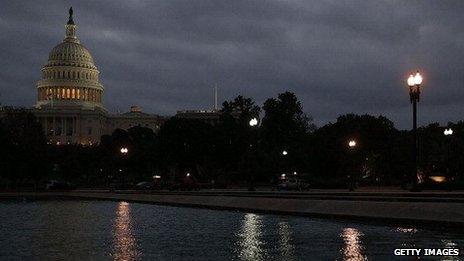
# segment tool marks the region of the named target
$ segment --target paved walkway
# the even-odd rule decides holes
[[[319,217],[329,218],[352,219],[367,221],[407,224],[460,227],[464,226],[464,193],[460,192],[445,193],[441,192],[424,192],[420,193],[398,192],[357,192],[353,193],[328,191],[303,193],[258,192],[218,191],[184,192],[162,192],[144,193],[132,191],[127,191],[116,193],[111,193],[103,191],[75,191],[71,192],[44,192],[40,193],[28,192],[20,192],[0,193],[0,199],[15,198],[40,198],[44,199],[57,198],[67,199],[72,198],[126,201],[143,203],[231,210]]]

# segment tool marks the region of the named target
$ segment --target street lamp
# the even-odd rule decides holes
[[[353,170],[349,171],[351,172],[348,177],[348,183],[349,181],[348,188],[349,186],[349,191],[354,191],[355,185],[355,169],[354,165],[355,159],[352,159],[353,165],[351,168]],[[357,145],[357,144],[356,140],[352,139],[351,138],[348,142],[348,147],[350,151],[354,151]]]
[[[348,145],[352,150],[355,146],[356,148],[356,144],[357,145],[355,140],[350,140],[348,143]]]
[[[121,147],[120,150],[121,156],[122,154],[121,161],[121,165],[125,166],[125,161],[127,160],[126,155],[127,155],[129,150],[128,149],[127,147]],[[121,174],[120,173],[122,184],[125,185],[125,178],[123,172],[122,174],[122,169],[118,169]]]
[[[126,155],[128,152],[128,148],[126,147],[122,147],[120,150],[121,154]]]
[[[447,146],[446,164],[446,173],[448,180],[450,177],[450,148],[451,144],[450,139],[453,134],[453,130],[451,128],[447,128],[444,130],[444,134],[446,138]]]
[[[249,121],[249,125],[252,127],[257,126],[258,122],[257,118],[253,118]]]
[[[453,131],[450,127],[449,129],[445,129],[444,131],[444,135],[447,136],[449,136],[453,134]]]
[[[256,127],[258,124],[258,120],[255,116],[254,118],[250,119],[249,124],[251,131],[250,129],[249,136],[249,152],[251,156],[253,152],[253,142],[256,142],[254,136],[256,135],[255,133]],[[250,191],[255,191],[254,184],[254,179],[255,179],[253,170],[250,166],[249,180],[248,189]]]
[[[417,103],[420,99],[420,88],[423,78],[418,70],[414,75],[410,74],[409,78],[407,79],[407,83],[409,87],[410,102],[413,104],[413,125],[414,145],[413,149],[414,165],[414,177],[413,181],[414,181],[413,185],[415,186],[417,182],[418,160],[418,150],[417,127]]]
[[[288,153],[285,149],[284,151],[283,149],[282,154],[284,156],[288,155]]]

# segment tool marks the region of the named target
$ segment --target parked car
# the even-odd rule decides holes
[[[140,190],[154,190],[155,188],[155,184],[152,182],[140,182],[135,185],[135,189]]]
[[[46,189],[49,190],[70,190],[75,188],[68,182],[55,180],[51,180],[46,183]]]
[[[277,190],[299,190],[297,191],[308,190],[309,188],[309,184],[303,180],[295,177],[291,177],[287,178],[281,178],[278,183],[277,186]]]

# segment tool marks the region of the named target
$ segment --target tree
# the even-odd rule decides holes
[[[260,111],[260,107],[256,105],[252,98],[247,98],[242,96],[238,96],[232,100],[224,102],[221,111],[221,117],[219,122],[214,127],[214,132],[213,139],[215,153],[211,156],[215,167],[218,171],[215,176],[227,173],[230,174],[230,178],[236,180],[240,180],[247,175],[243,173],[240,163],[248,152],[250,144],[255,137],[253,131],[248,122],[253,118],[259,118]],[[231,173],[237,173],[237,176]]]
[[[3,176],[11,182],[13,186],[31,185],[31,183],[37,186],[41,179],[45,178],[50,166],[47,156],[48,152],[45,135],[40,124],[32,113],[24,109],[5,109],[3,118],[0,118],[0,140],[2,140],[1,161],[0,166]]]
[[[345,178],[347,175],[347,166],[354,164],[358,171],[360,178],[365,178],[376,181],[390,181],[392,175],[396,175],[403,172],[395,168],[395,162],[398,156],[394,153],[396,149],[401,148],[397,142],[398,132],[394,127],[393,122],[382,116],[376,117],[368,115],[364,115],[346,114],[338,117],[336,123],[330,123],[315,131],[312,137],[311,142],[313,150],[311,159],[315,174],[321,179],[339,178]],[[353,139],[357,142],[356,153],[352,153],[348,146],[348,141]],[[401,150],[401,157],[405,157]]]
[[[223,113],[223,117],[230,117],[238,119],[239,123],[244,125],[248,125],[249,120],[256,117],[259,117],[260,110],[261,110],[259,106],[255,105],[255,103],[252,98],[246,98],[240,95],[230,101],[226,101],[223,103],[223,107],[220,111]]]
[[[158,140],[161,161],[163,169],[169,173],[172,177],[185,174],[185,172],[195,172],[198,178],[204,178],[207,174],[203,167],[205,163],[205,159],[213,152],[212,142],[213,126],[200,120],[185,119],[173,117],[165,122],[159,131]]]
[[[307,158],[307,149],[305,145],[308,141],[309,135],[315,128],[311,118],[304,113],[302,106],[294,93],[288,92],[280,93],[277,98],[271,98],[265,101],[263,108],[265,114],[262,123],[262,150],[265,154],[266,162],[266,172],[275,173],[280,171],[287,172],[291,172],[303,169]],[[287,150],[288,154],[283,158],[282,150]]]

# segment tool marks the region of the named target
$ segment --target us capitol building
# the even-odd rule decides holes
[[[64,40],[52,49],[49,55],[48,61],[42,68],[42,77],[37,83],[37,103],[32,110],[42,125],[50,143],[59,144],[65,144],[76,143],[86,145],[91,145],[99,142],[102,135],[112,133],[116,128],[127,129],[136,126],[147,127],[157,131],[165,118],[157,115],[144,113],[138,106],[132,106],[129,112],[121,114],[109,114],[103,105],[104,87],[99,80],[99,71],[90,52],[81,43],[76,34],[77,27],[73,20],[72,7],[69,11],[69,20],[65,26],[66,34]]]

